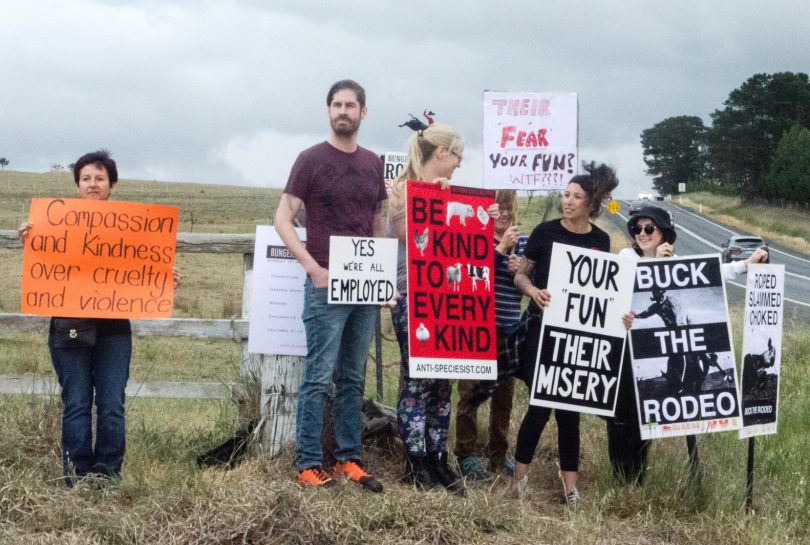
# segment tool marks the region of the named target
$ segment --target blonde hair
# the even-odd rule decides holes
[[[402,172],[395,180],[389,198],[389,210],[402,208],[404,213],[405,186],[406,180],[422,180],[424,176],[424,167],[439,147],[446,147],[448,151],[457,153],[459,156],[463,153],[464,145],[461,135],[454,129],[448,125],[441,123],[433,123],[426,128],[413,134],[409,141],[409,151],[406,165]]]

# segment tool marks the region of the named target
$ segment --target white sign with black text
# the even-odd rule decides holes
[[[784,265],[756,264],[748,267],[743,330],[743,355],[741,396],[743,420],[743,426],[739,434],[740,439],[760,435],[775,434],[777,430],[779,389],[781,365],[784,293]]]
[[[407,163],[408,154],[399,152],[386,152],[384,156],[384,181],[387,192],[390,193],[393,188],[393,183],[396,179],[403,171]]]
[[[604,252],[555,243],[552,248],[551,267],[547,288],[551,294],[551,302],[544,312],[530,403],[535,405],[613,417],[627,334],[621,317],[629,311],[633,290],[635,262]]]
[[[725,288],[722,277],[719,254],[661,259],[642,259],[637,265],[632,309],[635,317],[630,333],[633,359],[633,369],[642,439],[687,435],[739,429],[742,424],[737,387],[737,377]]]
[[[281,240],[273,226],[257,226],[255,243],[249,315],[248,351],[252,353],[305,356],[307,352],[306,339],[302,317],[306,272]],[[306,231],[298,227],[296,231],[303,243],[306,239]]]
[[[354,304],[367,305],[388,303],[394,299],[397,273],[397,257],[398,241],[393,238],[381,238],[330,236],[330,242],[328,288],[328,303],[333,304]]]

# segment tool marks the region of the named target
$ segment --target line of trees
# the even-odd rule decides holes
[[[677,194],[679,183],[697,182],[702,186],[747,197],[756,196],[810,203],[810,81],[805,73],[780,72],[773,74],[756,74],[730,93],[722,108],[710,113],[712,125],[708,128],[698,116],[670,117],[643,131],[641,137],[647,171],[653,178],[653,186],[661,194]]]

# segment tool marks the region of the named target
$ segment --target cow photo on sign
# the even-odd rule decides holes
[[[731,339],[726,296],[721,274],[719,255],[639,261],[637,266],[632,308],[635,318],[630,332],[634,374],[642,439],[740,429],[741,424],[735,361]]]

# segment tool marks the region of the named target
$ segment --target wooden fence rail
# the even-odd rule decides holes
[[[187,337],[232,339],[241,343],[241,358],[240,373],[245,380],[261,379],[260,405],[261,419],[261,435],[265,453],[272,456],[278,453],[286,442],[294,439],[295,417],[299,387],[303,375],[304,361],[303,357],[253,354],[247,351],[248,321],[253,274],[253,254],[256,236],[249,234],[179,233],[177,239],[177,253],[234,253],[243,255],[244,269],[242,319],[214,319],[180,318],[131,321],[133,334],[137,336]],[[148,397],[227,397],[235,395],[233,386],[214,383],[189,383],[167,382],[140,383],[130,382],[126,395],[140,395]],[[0,393],[19,393],[50,394],[56,392],[56,385],[42,378],[0,375]],[[0,330],[39,333],[47,333],[49,318],[9,313],[0,313]],[[0,230],[0,249],[21,249],[22,245],[15,230]]]

